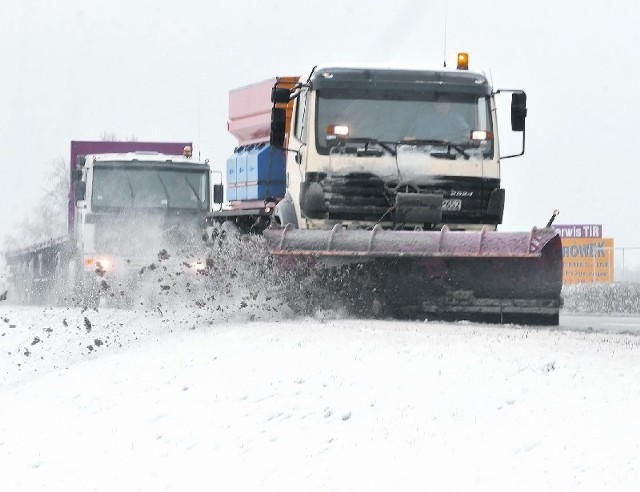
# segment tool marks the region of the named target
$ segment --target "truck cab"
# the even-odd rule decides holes
[[[89,154],[80,159],[75,174],[75,210],[73,242],[78,253],[74,267],[76,275],[91,276],[96,270],[103,277],[125,275],[138,270],[142,265],[149,264],[162,249],[182,246],[200,237],[203,229],[204,217],[211,210],[210,171],[208,163],[194,161],[189,157],[141,151],[117,154]]]
[[[282,225],[290,223],[299,228],[329,229],[338,224],[352,228],[370,228],[376,224],[389,229],[441,229],[445,224],[451,229],[479,229],[485,226],[495,230],[502,222],[505,193],[500,184],[500,161],[505,157],[500,156],[494,93],[485,74],[470,71],[464,66],[456,69],[425,70],[328,67],[315,69],[307,80],[300,80],[294,90],[274,88],[273,98],[276,104],[272,126],[272,144],[286,147],[287,196],[276,208],[275,217]],[[527,97],[520,91],[514,91],[512,107],[512,129],[523,132]],[[284,110],[277,105],[293,104],[288,132],[283,131]]]
[[[161,251],[171,248],[180,249],[186,246],[192,238],[200,238],[204,228],[204,220],[211,207],[212,195],[210,191],[211,171],[208,161],[201,162],[191,158],[191,142],[117,141],[72,141],[69,167],[68,234],[5,253],[16,300],[25,303],[53,302],[94,304],[100,300],[100,293],[114,280],[121,280],[130,286],[135,283],[141,266],[153,263]]]

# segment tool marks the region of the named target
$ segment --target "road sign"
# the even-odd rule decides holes
[[[587,225],[579,224],[571,224],[569,225],[553,225],[553,227],[559,234],[563,238],[602,238],[602,224],[591,224]]]
[[[593,282],[610,283],[614,281],[614,238],[584,238],[564,237],[561,239],[562,245],[563,267],[563,284]]]

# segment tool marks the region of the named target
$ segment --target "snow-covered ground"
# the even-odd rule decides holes
[[[640,475],[640,336],[483,325],[377,321],[322,318],[291,319],[287,312],[270,310],[247,313],[176,309],[126,311],[103,309],[13,307],[0,303],[0,491],[64,490],[69,491],[298,490],[559,490],[638,490]]]

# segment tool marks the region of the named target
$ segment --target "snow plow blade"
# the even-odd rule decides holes
[[[445,227],[440,231],[388,231],[377,226],[370,230],[348,230],[337,226],[332,230],[299,230],[289,227],[267,230],[264,234],[279,265],[287,269],[297,268],[304,272],[311,268],[323,273],[314,280],[316,289],[344,302],[361,314],[402,319],[467,320],[495,323],[558,325],[561,304],[562,259],[560,238],[554,230],[533,228],[530,232],[452,231]]]

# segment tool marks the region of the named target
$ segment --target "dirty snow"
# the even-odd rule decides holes
[[[637,490],[640,475],[640,375],[640,337],[488,325],[377,321],[323,317],[293,319],[284,311],[207,311],[194,309],[136,310],[19,307],[0,305],[0,491],[55,490],[80,491],[239,490]]]

